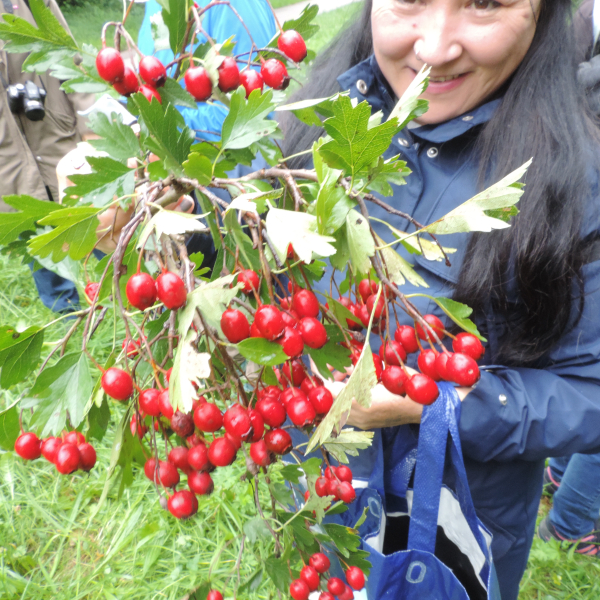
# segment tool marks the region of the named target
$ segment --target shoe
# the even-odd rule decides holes
[[[557,491],[560,486],[560,480],[557,480],[552,474],[550,466],[547,466],[544,471],[543,478],[543,492],[550,496],[552,496]]]
[[[590,533],[581,538],[576,540],[572,540],[560,535],[550,520],[548,515],[540,523],[538,529],[538,535],[543,541],[548,542],[551,538],[561,542],[567,542],[569,548],[574,546],[574,550],[577,554],[592,556],[599,556],[600,548],[600,530],[596,529]],[[599,524],[597,521],[594,526],[598,528]]]

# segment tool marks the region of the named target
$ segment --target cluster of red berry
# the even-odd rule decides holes
[[[96,56],[96,68],[101,78],[111,84],[119,94],[127,96],[139,91],[151,102],[153,97],[162,102],[158,88],[164,86],[167,78],[166,67],[154,56],[144,56],[139,64],[139,75],[130,67],[125,64],[120,52],[113,48],[105,47]],[[247,98],[256,89],[263,90],[265,84],[273,89],[282,90],[286,88],[290,81],[286,66],[280,61],[274,58],[264,60],[261,56],[261,68],[260,72],[249,67],[240,72],[235,57],[225,57],[218,69],[218,87],[222,93],[232,92],[242,85],[245,89]],[[214,85],[207,69],[203,66],[192,66],[185,71],[184,79],[186,88],[196,101],[208,101],[213,93]],[[278,40],[279,50],[295,63],[301,62],[307,55],[306,43],[297,31],[289,30],[282,33]],[[140,83],[139,76],[145,82]]]
[[[324,553],[314,553],[309,560],[309,564],[302,568],[299,578],[293,581],[290,586],[290,594],[294,600],[308,600],[310,594],[317,591],[321,584],[321,575],[327,573],[331,566],[329,558]],[[329,577],[326,581],[327,591],[322,591],[318,600],[332,600],[336,597],[340,600],[351,600],[355,597],[352,590],[361,590],[365,584],[365,577],[363,571],[354,565],[346,569],[346,578],[347,584],[341,579],[337,577]]]
[[[315,487],[316,493],[319,497],[334,496],[336,500],[340,500],[346,504],[352,503],[356,497],[356,493],[352,485],[352,479],[353,475],[351,469],[347,466],[341,465],[336,467],[327,467],[323,475],[316,480]],[[308,501],[309,492],[306,493],[304,498]]]
[[[96,452],[92,445],[86,441],[84,435],[79,432],[73,431],[61,435],[63,437],[49,437],[41,441],[34,432],[22,433],[15,442],[15,452],[21,457],[27,460],[34,460],[42,456],[55,465],[58,472],[62,474],[69,474],[77,470],[90,471],[96,463]]]

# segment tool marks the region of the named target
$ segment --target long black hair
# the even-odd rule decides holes
[[[597,143],[595,123],[589,115],[583,96],[576,83],[575,39],[572,27],[571,0],[543,0],[533,41],[524,59],[505,87],[501,105],[491,120],[482,128],[477,141],[482,187],[501,178],[533,157],[534,161],[527,175],[525,192],[519,204],[520,214],[513,220],[512,227],[490,233],[475,233],[471,235],[454,298],[468,304],[481,316],[492,308],[509,322],[505,333],[493,350],[493,360],[509,365],[535,365],[553,347],[580,315],[583,307],[583,285],[581,272],[585,259],[585,249],[581,241],[581,227],[586,204],[590,199],[590,181],[591,148]],[[372,54],[371,13],[372,0],[365,0],[362,15],[315,63],[309,83],[297,94],[297,99],[323,96],[338,91],[336,77]],[[322,132],[305,127],[298,121],[286,120],[282,125],[286,133],[285,148],[291,154],[310,147]]]

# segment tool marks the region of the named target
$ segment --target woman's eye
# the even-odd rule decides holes
[[[482,10],[487,10],[499,7],[500,3],[494,0],[474,0],[471,4],[475,9]]]

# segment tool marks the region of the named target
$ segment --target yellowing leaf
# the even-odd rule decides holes
[[[192,215],[180,212],[161,209],[145,226],[139,238],[138,249],[143,248],[152,232],[155,231],[158,240],[163,235],[173,235],[204,232],[208,231],[207,227],[198,220],[206,215]]]
[[[429,287],[426,281],[414,270],[413,266],[402,257],[391,247],[386,247],[379,251],[382,258],[386,265],[390,280],[397,285],[402,285],[407,280],[414,285],[420,287]],[[386,244],[377,235],[378,245],[383,246]]]
[[[331,437],[324,442],[325,449],[339,462],[349,464],[348,455],[353,456],[359,456],[359,450],[366,449],[372,445],[374,433],[370,431],[361,431],[350,428],[344,428],[337,437]]]

